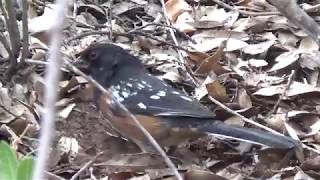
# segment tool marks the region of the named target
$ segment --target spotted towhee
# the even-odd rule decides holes
[[[115,45],[109,44],[94,44],[79,54],[83,61],[82,68],[98,82],[103,86],[110,89],[114,97],[136,116],[140,122],[162,146],[168,146],[175,145],[184,140],[203,136],[210,133],[223,135],[254,142],[277,148],[291,148],[298,146],[298,142],[289,137],[277,135],[259,130],[248,128],[232,126],[215,119],[215,114],[197,101],[187,96],[182,92],[171,87],[156,77],[149,74],[140,60],[123,49]],[[104,116],[111,121],[112,125],[125,137],[132,140],[141,147],[145,147],[148,142],[132,121],[124,116],[116,109],[109,106],[105,101],[104,95],[100,91],[96,90],[95,95],[95,100]]]

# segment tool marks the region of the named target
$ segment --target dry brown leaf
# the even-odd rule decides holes
[[[222,102],[227,102],[229,99],[227,95],[225,87],[221,84],[220,83],[219,81],[216,81],[206,84],[207,91],[210,96]]]
[[[224,52],[225,42],[222,42],[222,43],[215,53],[211,56],[210,56],[204,60],[203,61],[199,66],[195,72],[195,73],[200,74],[205,74],[211,71],[212,71],[216,74],[219,75],[227,71],[222,67],[222,66],[220,63],[221,59],[222,61],[223,59]]]
[[[175,22],[178,16],[187,11],[191,11],[192,10],[188,3],[183,0],[168,0],[165,4],[165,8],[169,17],[172,22]]]
[[[204,60],[205,59],[209,57],[209,55],[205,53],[196,51],[193,51],[189,50],[188,55],[191,61],[192,60],[196,65],[200,65]]]

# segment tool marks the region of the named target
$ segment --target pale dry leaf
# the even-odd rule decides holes
[[[30,18],[28,23],[29,31],[29,32],[33,33],[37,33],[50,30],[54,23],[53,18],[54,20],[55,10],[57,7],[56,5],[52,4],[48,4],[48,5],[45,9],[43,14],[40,16],[31,19]],[[68,19],[66,19],[63,24],[64,27],[66,27],[70,24],[67,23],[69,22]]]
[[[146,5],[149,3],[147,1],[143,0],[130,0],[130,1],[140,5]]]
[[[245,32],[239,32],[228,30],[207,30],[203,31],[199,31],[195,33],[191,38],[197,42],[201,42],[207,40],[218,38],[228,38],[240,40],[245,41],[249,40],[249,35]]]
[[[208,12],[203,16],[198,20],[200,21],[212,21],[217,22],[224,23],[229,17],[228,13],[223,9],[222,8],[220,9],[216,9]]]
[[[287,113],[288,118],[293,118],[299,116],[306,115],[310,115],[314,114],[308,111],[302,110],[292,110]]]
[[[249,45],[245,42],[244,41],[231,38],[216,38],[214,39],[210,39],[204,40],[195,44],[190,44],[191,47],[198,51],[203,52],[207,52],[216,48],[220,46],[222,42],[227,41],[225,51],[230,52],[228,51],[233,51],[241,49]]]
[[[260,59],[250,59],[246,61],[242,60],[243,59],[238,58],[239,61],[237,65],[235,66],[238,68],[246,67],[246,68],[250,69],[250,67],[254,67],[258,68],[260,67],[264,67],[268,65],[268,62],[264,61],[266,60]]]
[[[138,6],[137,4],[130,2],[125,1],[121,1],[118,3],[113,4],[112,9],[112,14],[116,16],[118,16],[127,12],[128,11],[132,10]]]
[[[75,138],[67,137],[64,136],[60,138],[57,145],[58,152],[60,152],[60,156],[65,155],[67,155],[68,158],[71,162],[74,158],[75,159],[79,152],[80,146],[78,142]]]
[[[169,19],[173,22],[175,22],[178,16],[182,14],[184,12],[191,11],[192,9],[189,5],[188,3],[183,0],[168,0],[165,4],[165,8],[169,17]]]
[[[66,119],[72,111],[76,105],[75,103],[72,103],[68,105],[60,111],[58,112],[58,116],[62,118]]]
[[[270,127],[275,130],[279,131],[283,131],[286,120],[286,114],[282,113],[276,113],[278,114],[274,114],[268,118],[265,118],[264,120],[268,125]]]
[[[195,28],[200,29],[211,29],[221,27],[223,26],[223,24],[219,22],[213,21],[196,21],[192,23],[187,23],[190,24]]]
[[[312,86],[308,84],[304,84],[296,81],[293,81],[290,86],[288,90],[286,92],[286,96],[290,97],[298,95],[302,95],[308,93],[320,93],[320,88]],[[259,90],[254,93],[253,94],[253,95],[268,96],[280,95],[283,91],[285,86],[286,86],[284,83],[283,85],[279,85],[271,86],[259,89]]]
[[[38,16],[37,13],[37,9],[36,5],[34,5],[30,3],[28,3],[28,13],[27,11],[28,18],[33,18]]]
[[[250,96],[249,96],[244,88],[240,88],[238,92],[237,99],[238,102],[242,109],[243,108],[251,108],[252,106],[252,102]]]
[[[183,13],[177,17],[176,22],[172,25],[178,29],[183,32],[188,33],[194,32],[196,30],[194,26],[192,25],[194,22],[193,18],[192,17],[189,12],[185,12]]]
[[[168,80],[174,83],[178,83],[182,81],[182,77],[180,75],[178,71],[172,71],[165,73],[162,77],[162,79]]]
[[[320,52],[316,51],[318,52],[314,52],[310,54],[302,54],[300,59],[302,59],[299,62],[302,68],[307,68],[312,70],[316,70],[319,66],[320,68],[320,60],[319,62],[320,56]]]
[[[275,71],[280,70],[289,66],[298,60],[301,53],[299,50],[293,50],[295,51],[291,51],[283,53],[280,55],[275,59],[276,63],[276,64],[273,65],[272,68],[269,69],[268,72],[272,72]]]
[[[320,119],[317,119],[319,120],[312,125],[310,127],[312,131],[310,132],[313,133],[320,132]]]
[[[305,173],[299,168],[297,166],[298,171],[295,175],[293,179],[294,180],[316,180]]]
[[[2,42],[0,42],[0,55],[4,58],[8,58],[9,56],[9,55]],[[8,33],[3,33],[3,35],[6,41],[9,42],[11,42],[9,40]]]
[[[228,14],[229,18],[224,22],[224,26],[228,28],[232,27],[233,25],[239,17],[240,14],[239,11],[229,11]]]
[[[275,42],[274,40],[269,40],[267,41],[255,44],[250,44],[247,46],[243,48],[243,52],[249,54],[253,55],[260,54],[267,51]]]
[[[206,84],[208,84],[214,82],[216,79],[217,81],[217,76],[213,73],[209,73],[209,74],[206,78],[204,82],[199,86],[195,88],[195,98],[199,100],[200,100],[208,94],[207,87],[206,89]]]
[[[232,125],[242,127],[245,125],[245,121],[243,121],[243,119],[238,116],[232,116],[228,118],[223,122],[229,125]]]
[[[312,53],[313,51],[317,51],[319,50],[319,46],[318,45],[312,38],[308,36],[309,37],[304,37],[301,41],[299,46],[299,50],[304,53]]]
[[[298,38],[291,33],[281,31],[279,32],[278,33],[278,39],[281,45],[288,48],[294,48],[296,47],[299,40]]]
[[[239,18],[233,25],[233,31],[239,32],[243,32],[250,27],[250,17],[246,17],[248,18]]]
[[[0,104],[5,107],[7,108],[11,106],[12,100],[10,97],[9,93],[9,89],[5,87],[4,86],[3,88],[1,83],[0,92]]]
[[[275,85],[278,85],[286,80],[285,79],[284,77],[271,76],[266,73],[261,73],[251,72],[247,72],[243,77],[245,81],[244,81],[246,84],[247,85],[255,87],[257,86],[260,87],[267,87]]]

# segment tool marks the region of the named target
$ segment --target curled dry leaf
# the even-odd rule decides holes
[[[219,75],[227,71],[224,69],[220,63],[221,60],[223,60],[224,51],[225,43],[226,42],[222,42],[220,46],[215,53],[211,56],[210,56],[204,60],[202,62],[198,68],[195,72],[195,73],[200,74],[205,74],[211,71],[212,71],[216,74]]]
[[[169,17],[169,19],[173,22],[175,22],[178,16],[184,12],[192,10],[188,3],[183,0],[168,0],[165,4],[165,8]]]
[[[229,99],[227,95],[225,87],[221,84],[220,83],[220,82],[216,80],[217,81],[214,81],[210,83],[206,84],[206,88],[209,95],[218,100],[223,102],[227,102]]]

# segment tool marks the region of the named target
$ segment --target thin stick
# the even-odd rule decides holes
[[[101,152],[99,153],[92,158],[89,162],[85,163],[85,164],[84,166],[80,168],[80,170],[73,175],[70,180],[76,180],[82,172],[86,169],[92,164],[93,164],[100,155],[104,153]]]
[[[185,68],[187,72],[187,74],[195,85],[199,86],[200,85],[197,79],[194,77],[192,72],[189,66],[186,65],[186,62],[181,52],[177,47],[177,52],[179,56],[179,61],[180,59],[181,63],[185,64]],[[168,15],[165,8],[165,4],[164,0],[160,0],[162,7],[162,9],[166,23],[169,26],[171,26],[171,23],[168,17]],[[174,42],[175,45],[179,47],[180,47],[177,40],[175,36],[174,30],[171,27],[169,30],[171,37]]]
[[[63,0],[56,1],[57,7],[55,14],[54,23],[52,29],[51,44],[49,52],[50,56],[50,65],[46,68],[48,68],[48,73],[46,77],[47,86],[45,88],[45,95],[44,102],[45,112],[43,116],[42,126],[40,134],[40,139],[38,156],[33,176],[33,179],[36,180],[44,179],[45,170],[47,166],[47,160],[51,145],[54,134],[54,123],[56,115],[55,102],[56,104],[58,84],[60,73],[59,69],[62,63],[61,62],[60,47],[62,43],[62,31],[67,5],[67,1]]]

